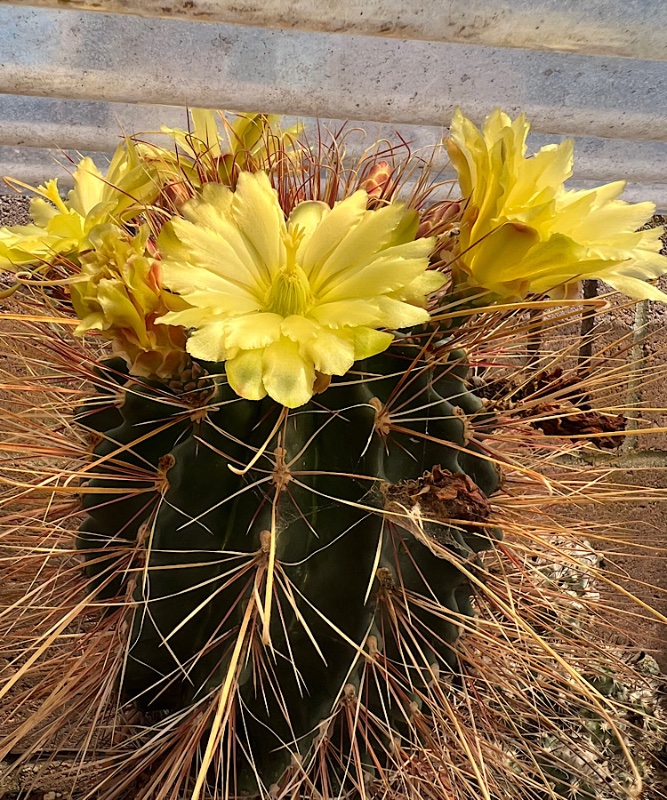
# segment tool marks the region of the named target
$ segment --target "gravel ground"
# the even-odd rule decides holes
[[[0,226],[26,224],[30,222],[29,209],[29,205],[30,197],[18,194],[1,196],[0,194]]]

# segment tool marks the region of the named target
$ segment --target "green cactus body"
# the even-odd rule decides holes
[[[78,421],[104,438],[94,447],[92,474],[84,499],[87,514],[79,535],[78,545],[86,550],[87,570],[98,591],[108,596],[132,592],[136,602],[122,692],[144,709],[176,711],[196,704],[223,684],[230,670],[234,669],[236,731],[252,751],[253,770],[239,751],[235,768],[239,790],[257,792],[257,776],[266,787],[279,783],[295,752],[305,757],[346,691],[365,691],[364,703],[400,730],[405,711],[380,688],[360,688],[365,661],[359,654],[371,639],[392,665],[407,693],[430,679],[429,664],[444,670],[455,666],[456,614],[472,614],[470,585],[456,563],[488,547],[493,535],[481,510],[484,499],[497,489],[499,476],[495,466],[466,443],[467,420],[481,412],[481,402],[465,389],[466,366],[459,350],[444,360],[419,358],[420,348],[404,344],[361,364],[305,406],[286,413],[275,402],[238,399],[221,378],[205,412],[192,409],[163,388],[129,381],[115,389],[107,377],[105,391],[83,408]],[[424,600],[412,606],[418,654],[407,659],[385,612],[382,595],[396,593]],[[275,557],[270,623],[264,631],[261,618],[248,627],[248,605],[263,599],[273,546]],[[454,524],[440,512],[443,490],[451,500],[453,486],[477,496]],[[239,636],[245,636],[262,658],[233,662]],[[420,523],[414,521],[414,496],[424,496]],[[118,563],[134,558],[134,584]]]

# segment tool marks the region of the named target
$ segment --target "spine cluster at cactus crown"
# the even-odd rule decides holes
[[[267,395],[290,409],[304,404],[335,376],[344,376],[355,362],[385,350],[399,330],[429,322],[429,300],[435,296],[470,308],[546,294],[555,299],[576,297],[581,279],[597,278],[635,299],[667,300],[667,296],[650,282],[667,272],[667,259],[660,254],[660,229],[640,230],[655,211],[651,203],[628,204],[620,199],[623,181],[577,192],[564,188],[572,170],[573,142],[547,146],[526,158],[528,124],[522,114],[513,121],[498,109],[489,115],[480,130],[457,110],[445,146],[457,173],[462,197],[430,204],[414,194],[400,198],[401,182],[393,165],[378,158],[372,169],[342,181],[336,196],[321,196],[315,182],[288,187],[280,179],[289,163],[292,176],[313,154],[297,128],[282,131],[277,117],[240,114],[233,123],[208,111],[194,110],[189,131],[163,129],[171,145],[162,147],[132,137],[121,142],[104,177],[88,157],[74,171],[74,189],[62,200],[56,179],[32,190],[32,224],[0,229],[0,267],[35,281],[68,288],[80,335],[95,333],[110,341],[136,375],[169,379],[185,368],[190,357],[206,362],[224,362],[227,379],[237,395],[256,401]]]

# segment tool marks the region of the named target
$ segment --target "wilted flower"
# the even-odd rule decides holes
[[[206,184],[201,197],[183,207],[184,219],[174,218],[164,229],[157,243],[163,255],[162,272],[164,284],[183,298],[191,308],[166,314],[160,321],[193,329],[186,348],[195,358],[225,363],[229,383],[240,396],[255,400],[268,395],[287,407],[299,407],[312,397],[317,374],[344,375],[356,360],[375,355],[388,347],[394,336],[377,328],[402,328],[428,321],[425,296],[443,285],[443,275],[427,270],[433,239],[415,239],[419,216],[396,203],[376,210],[367,210],[368,194],[361,190],[331,207],[322,202],[310,201],[297,204],[287,221],[266,173],[240,173],[236,192],[218,184]]]
[[[58,255],[70,257],[89,246],[88,233],[94,226],[112,219],[121,220],[154,199],[158,190],[153,174],[139,156],[132,140],[126,140],[116,149],[105,178],[90,158],[82,158],[73,174],[74,187],[64,201],[60,196],[57,179],[51,180],[33,190],[38,196],[31,201],[30,210],[34,224],[0,229],[0,267],[9,270],[51,261]]]
[[[74,332],[79,335],[96,330],[105,338],[113,341],[115,353],[125,358],[133,374],[149,377],[158,376],[171,377],[183,369],[185,362],[185,338],[182,330],[155,323],[156,318],[168,310],[159,282],[159,263],[146,254],[147,228],[133,237],[113,223],[95,226],[88,234],[92,249],[81,255],[81,273],[71,281],[70,291],[72,302],[80,322]]]
[[[573,141],[543,147],[534,157],[526,158],[526,138],[530,127],[522,114],[513,121],[498,109],[488,116],[481,131],[457,109],[450,130],[451,137],[446,144],[466,202],[462,218],[458,246],[453,255],[452,267],[459,284],[485,289],[502,298],[520,298],[529,293],[549,293],[555,296],[575,296],[582,278],[598,278],[633,298],[667,301],[667,295],[646,282],[667,273],[667,258],[659,254],[661,229],[639,230],[651,217],[656,209],[651,202],[631,204],[618,199],[625,185],[622,181],[583,191],[567,191],[563,184],[572,174]]]

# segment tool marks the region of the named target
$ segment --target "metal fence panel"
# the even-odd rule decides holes
[[[0,2],[0,174],[40,175],[58,149],[109,152],[121,131],[154,130],[160,121],[183,124],[185,105],[268,111],[302,116],[360,120],[370,131],[374,121],[401,128],[421,142],[436,141],[456,105],[478,122],[496,105],[514,114],[525,110],[534,128],[533,147],[570,135],[576,136],[576,180],[584,182],[628,178],[628,199],[644,196],[667,209],[667,184],[664,167],[667,148],[666,54],[667,4],[662,0],[521,0],[449,2],[445,10],[441,0],[346,0],[330,5],[303,0],[267,0],[235,3],[219,0],[103,0],[68,0],[66,10],[55,0]],[[291,30],[274,29],[284,18],[289,17]],[[30,8],[26,5],[59,5],[59,9]],[[71,10],[74,5],[106,13]]]
[[[92,11],[264,27],[372,35],[387,38],[411,39],[619,56],[650,60],[667,60],[667,6],[663,0],[445,0],[336,0],[335,4],[313,0],[0,0],[0,4],[79,9]]]

